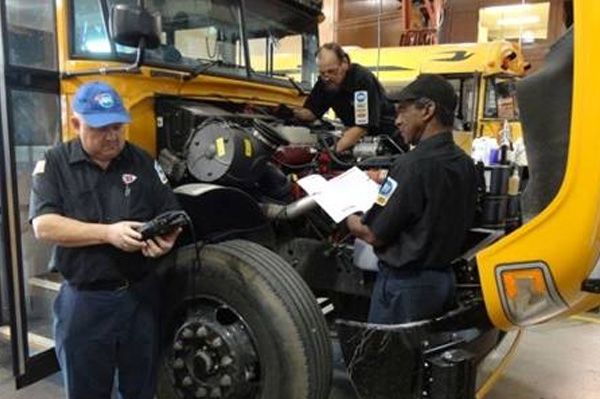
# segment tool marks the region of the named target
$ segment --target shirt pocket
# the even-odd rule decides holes
[[[124,217],[129,220],[146,221],[152,219],[155,215],[155,205],[156,197],[158,194],[137,181],[130,185],[128,195],[124,197],[122,202]]]

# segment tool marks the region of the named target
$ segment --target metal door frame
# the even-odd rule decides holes
[[[15,89],[60,95],[60,83],[58,71],[48,71],[23,67],[11,66],[9,62],[6,0],[0,0],[0,131],[1,137],[0,160],[0,197],[4,254],[4,262],[6,269],[8,298],[10,311],[10,322],[13,369],[17,389],[25,387],[59,370],[54,348],[29,357],[25,293],[25,285],[23,271],[23,261],[21,253],[21,239],[19,205],[13,132],[14,128],[10,90]],[[54,22],[54,37],[56,41],[56,22]],[[53,3],[55,9],[57,4]]]

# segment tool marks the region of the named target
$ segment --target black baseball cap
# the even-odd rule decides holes
[[[439,106],[451,112],[455,110],[457,103],[457,98],[453,86],[445,79],[439,75],[431,74],[421,74],[412,82],[407,86],[401,90],[389,93],[388,97],[392,102],[397,103],[410,102],[425,98],[432,100]]]

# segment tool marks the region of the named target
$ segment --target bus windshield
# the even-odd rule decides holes
[[[167,3],[161,0],[148,0],[144,4],[150,12],[160,12],[163,30],[160,48],[146,50],[145,60],[147,64],[176,69],[193,70],[219,60],[219,67],[230,73],[246,76],[240,1],[227,0],[202,0],[172,1]],[[78,58],[105,59],[132,59],[135,49],[114,44],[109,38],[107,31],[107,12],[114,4],[137,4],[136,0],[107,0],[103,1],[91,0],[77,0],[72,3],[74,14],[73,55]]]
[[[252,8],[248,7],[246,17],[251,61],[253,70],[260,75],[277,76],[284,78],[293,78],[308,88],[312,86],[317,79],[315,56],[318,46],[318,21],[315,14],[303,12],[287,3],[262,0],[252,2]]]
[[[144,62],[149,65],[189,71],[197,71],[210,66],[210,72],[239,75],[246,78],[254,72],[260,75],[275,76],[269,67],[282,54],[294,54],[298,57],[293,63],[299,67],[310,68],[317,45],[317,16],[286,2],[271,0],[262,0],[246,3],[246,9],[242,9],[242,2],[238,0],[179,0],[166,2],[162,0],[146,0],[145,7],[151,12],[157,12],[161,15],[163,31],[159,48],[146,50]],[[71,2],[73,19],[72,54],[74,58],[133,61],[136,49],[115,44],[111,41],[107,32],[109,9],[116,4],[137,5],[137,0],[79,0]],[[311,71],[305,70],[300,77],[301,80],[310,80]],[[248,60],[253,60],[257,65],[249,65]],[[302,54],[306,55],[306,61],[303,60]]]

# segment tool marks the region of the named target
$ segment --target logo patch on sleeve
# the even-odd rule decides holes
[[[39,160],[36,164],[32,173],[32,175],[34,175],[43,174],[45,171],[46,161],[44,160]]]
[[[375,202],[382,207],[386,205],[389,199],[397,188],[398,184],[394,179],[388,176],[382,184],[379,191],[377,198]]]
[[[155,159],[154,166],[154,167],[160,180],[163,183],[161,184],[166,184],[168,183],[168,179],[165,173],[159,163]]]
[[[366,90],[354,92],[354,117],[356,125],[364,125],[368,124],[369,120],[368,94]]]

